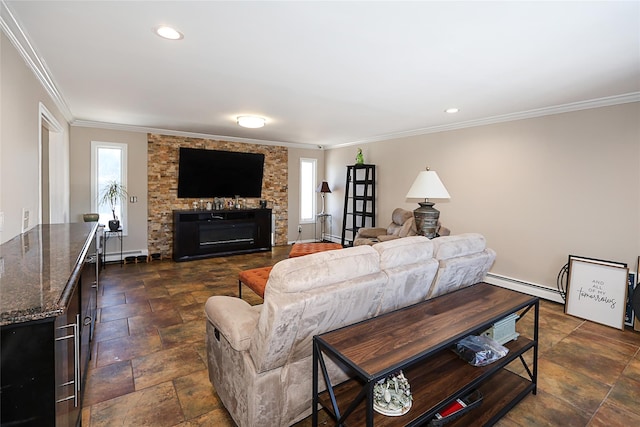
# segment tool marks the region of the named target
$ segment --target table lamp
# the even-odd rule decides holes
[[[331,193],[331,191],[327,182],[328,181],[324,181],[317,187],[316,192],[321,192],[322,202],[322,210],[320,214],[324,214],[325,206],[325,193]]]
[[[416,178],[405,198],[416,198],[425,199],[425,202],[419,202],[420,207],[413,211],[416,224],[417,233],[431,239],[436,237],[437,225],[440,213],[437,209],[433,208],[434,203],[429,201],[430,198],[445,199],[449,199],[450,196],[442,182],[435,171],[432,171],[427,167],[425,171],[421,171]]]

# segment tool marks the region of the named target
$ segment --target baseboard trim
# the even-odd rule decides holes
[[[288,245],[292,245],[298,243],[313,243],[318,241],[314,239],[304,239],[306,240],[302,240],[290,241],[289,240]]]
[[[488,273],[485,279],[485,282],[498,286],[535,296],[547,300],[564,304],[564,301],[558,290],[553,288],[504,276],[492,273]]]
[[[130,250],[122,252],[122,261],[127,257],[134,256],[142,256],[140,255],[148,256],[148,250]],[[121,262],[120,255],[120,251],[114,251],[112,252],[108,252],[105,254],[105,262],[109,263],[112,262]]]

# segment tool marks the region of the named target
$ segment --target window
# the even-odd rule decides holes
[[[106,183],[114,180],[119,182],[127,189],[127,145],[120,143],[113,143],[92,141],[91,146],[91,193],[92,207],[93,211],[99,213],[99,223],[106,225],[109,220],[113,219],[113,214],[109,205],[98,205],[101,193]],[[127,205],[126,200],[121,200],[119,204],[115,207],[115,213],[120,222],[123,229],[123,234],[127,235]]]
[[[317,159],[301,158],[300,161],[300,223],[309,223],[315,221],[316,205],[317,196],[315,192],[316,184],[316,175]]]

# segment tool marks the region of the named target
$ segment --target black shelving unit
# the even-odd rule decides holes
[[[347,167],[343,220],[341,243],[344,246],[351,246],[359,228],[366,227],[375,227],[376,210],[375,203],[376,192],[375,187],[376,180],[375,173],[375,165],[369,164],[355,164]]]

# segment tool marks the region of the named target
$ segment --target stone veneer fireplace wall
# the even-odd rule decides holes
[[[288,151],[287,147],[254,144],[155,134],[148,134],[148,244],[150,253],[160,253],[164,257],[171,257],[173,245],[173,227],[172,210],[191,209],[192,203],[200,199],[177,198],[179,147],[211,149],[241,152],[261,153],[265,155],[264,173],[262,191],[262,199],[266,199],[275,219],[275,245],[287,245],[288,201]],[[259,207],[259,199],[248,198],[246,201],[247,207]]]

